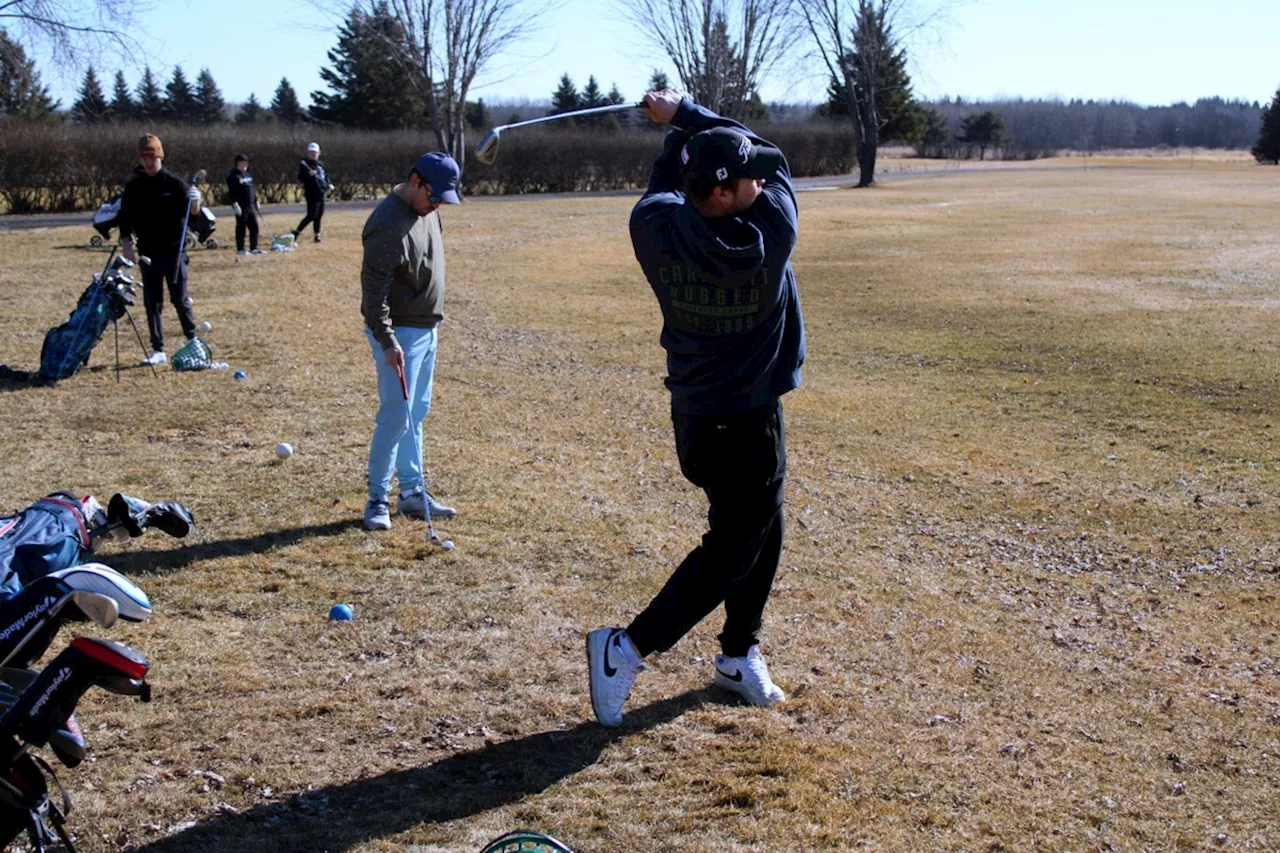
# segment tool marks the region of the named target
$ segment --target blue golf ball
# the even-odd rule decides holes
[[[238,370],[233,375],[236,380],[243,380],[247,378],[247,375],[244,371]]]
[[[343,603],[339,603],[332,606],[329,612],[329,620],[334,621],[349,621],[353,619],[353,610],[351,606]]]

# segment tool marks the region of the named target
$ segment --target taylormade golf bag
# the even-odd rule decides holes
[[[44,851],[46,843],[60,840],[65,850],[76,849],[64,827],[71,802],[47,762],[31,753],[32,748],[61,742],[73,759],[84,750],[84,742],[77,727],[67,728],[79,699],[93,685],[118,694],[136,696],[145,702],[150,700],[150,685],[144,680],[150,666],[140,654],[122,644],[79,636],[38,674],[32,674],[24,685],[9,684],[9,692],[17,695],[0,716],[0,849],[4,848],[23,831],[27,832],[33,851]],[[61,805],[50,800],[48,780],[52,780],[61,795]]]

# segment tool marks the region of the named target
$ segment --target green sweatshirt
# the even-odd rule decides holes
[[[440,220],[437,212],[421,218],[397,193],[393,193],[379,203],[367,220],[363,231],[362,296],[362,312],[366,325],[385,350],[397,346],[393,327],[432,328],[443,319],[446,268]]]

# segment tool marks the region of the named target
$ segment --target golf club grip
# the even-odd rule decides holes
[[[402,365],[397,365],[397,373],[404,401],[408,402],[409,398],[405,373],[404,369]]]

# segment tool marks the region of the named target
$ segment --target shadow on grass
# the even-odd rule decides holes
[[[545,731],[452,756],[423,767],[387,772],[377,776],[314,790],[279,803],[259,805],[237,815],[221,815],[187,830],[134,849],[139,853],[223,853],[323,850],[333,853],[419,826],[463,819],[539,793],[596,762],[603,749],[616,740],[667,723],[708,700],[706,690],[695,690],[628,712],[620,729],[605,729],[592,719],[567,730]]]
[[[223,557],[256,554],[275,548],[292,546],[308,538],[332,536],[354,529],[363,529],[359,518],[351,518],[320,524],[266,532],[255,536],[185,545],[179,544],[174,548],[162,551],[108,552],[98,554],[97,558],[128,576],[169,573],[201,561]]]

